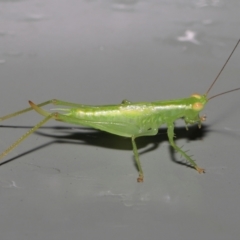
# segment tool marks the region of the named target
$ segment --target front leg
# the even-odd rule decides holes
[[[206,171],[203,169],[198,167],[194,160],[188,155],[180,148],[176,145],[173,139],[174,137],[174,124],[172,123],[168,123],[167,125],[168,129],[167,132],[170,144],[174,149],[185,157],[185,158],[191,165],[192,166],[200,173],[204,173]]]

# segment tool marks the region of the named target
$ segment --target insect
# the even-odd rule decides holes
[[[218,96],[235,91],[240,90],[239,88],[223,92],[208,98],[208,94],[219,77],[238,45],[240,41],[240,38],[223,66],[215,79],[205,94],[194,94],[187,98],[152,102],[139,102],[135,103],[124,99],[121,104],[113,105],[91,106],[67,102],[55,99],[44,102],[36,105],[31,101],[29,101],[30,107],[13,113],[0,118],[0,121],[34,110],[45,118],[23,135],[0,155],[0,159],[4,157],[35,131],[51,119],[68,123],[90,127],[117,135],[131,138],[134,156],[139,174],[137,181],[143,183],[144,177],[137,149],[135,139],[139,137],[156,135],[160,126],[166,123],[167,129],[167,133],[170,145],[186,159],[190,165],[200,173],[205,173],[204,169],[199,167],[195,162],[188,154],[175,144],[174,139],[174,121],[181,118],[185,121],[186,129],[188,124],[193,124],[197,123],[200,129],[202,122],[206,120],[206,116],[199,116],[200,112],[208,101]],[[64,106],[66,108],[56,108],[54,112],[47,112],[42,107],[49,104]]]

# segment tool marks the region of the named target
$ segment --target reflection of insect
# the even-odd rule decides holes
[[[0,121],[16,116],[29,111],[34,110],[45,117],[45,118],[22,136],[0,155],[0,158],[4,157],[30,135],[49,120],[51,119],[79,125],[87,126],[121,136],[131,138],[135,160],[138,168],[139,173],[138,182],[143,182],[144,177],[135,142],[136,137],[155,135],[158,133],[158,128],[163,124],[167,125],[167,132],[170,144],[175,150],[185,157],[192,167],[196,169],[200,173],[204,173],[204,169],[198,167],[193,159],[174,143],[174,121],[180,118],[183,118],[186,124],[192,124],[197,123],[200,129],[202,121],[205,121],[205,116],[199,116],[199,112],[203,109],[206,103],[211,99],[220,95],[228,93],[233,91],[240,90],[240,88],[233,89],[216,95],[209,98],[207,96],[209,92],[217,80],[236,48],[240,41],[240,38],[224,65],[206,93],[204,95],[194,94],[187,98],[163,101],[149,102],[143,102],[133,103],[127,100],[123,100],[121,104],[115,105],[91,106],[66,102],[54,99],[35,105],[33,102],[29,101],[30,107],[25,109],[0,118]],[[69,108],[55,108],[56,112],[51,113],[44,110],[41,107],[49,104],[65,106]]]

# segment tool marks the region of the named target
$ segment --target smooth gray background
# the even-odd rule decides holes
[[[105,133],[57,122],[51,121],[21,144],[4,159],[7,163],[0,166],[0,235],[3,240],[82,239],[114,240],[127,239],[162,239],[167,240],[210,239],[214,240],[239,239],[240,204],[240,125],[239,91],[212,100],[202,113],[207,115],[207,120],[201,131],[195,125],[187,132],[182,121],[178,121],[176,131],[178,145],[190,150],[200,167],[206,168],[206,174],[200,175],[194,170],[174,161],[185,162],[179,155],[174,155],[169,146],[164,125],[156,137],[139,138],[137,142],[145,175],[145,183],[136,183],[137,171],[134,165],[130,140]],[[85,104],[110,104],[119,103],[125,98],[132,101],[151,101],[186,97],[195,92],[205,93],[227,58],[239,38],[240,4],[238,0],[198,0],[152,1],[124,0],[89,1],[69,0],[0,0],[0,116],[28,107],[28,99],[38,103],[53,98]],[[32,112],[0,123],[0,150],[4,150],[31,127],[43,118]],[[238,48],[209,96],[240,86],[240,48]]]

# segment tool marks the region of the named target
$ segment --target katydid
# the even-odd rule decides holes
[[[139,182],[143,182],[144,177],[135,141],[136,137],[151,136],[158,134],[158,128],[165,123],[167,127],[167,133],[170,145],[183,156],[184,156],[191,166],[196,169],[199,173],[203,173],[206,171],[199,167],[189,155],[175,144],[174,139],[174,123],[177,119],[181,118],[185,121],[186,129],[188,124],[193,124],[197,123],[200,129],[202,123],[207,118],[204,116],[199,116],[200,111],[202,111],[208,101],[220,95],[239,90],[240,88],[238,88],[221,93],[208,98],[208,94],[220,75],[236,48],[240,41],[240,38],[217,76],[205,94],[202,95],[194,94],[187,98],[171,100],[151,102],[131,102],[127,100],[123,100],[121,104],[113,105],[91,106],[67,102],[55,99],[44,102],[36,105],[31,101],[29,101],[30,107],[13,113],[0,118],[0,121],[34,110],[45,118],[23,135],[0,155],[0,159],[4,157],[35,131],[51,119],[78,125],[86,126],[124,137],[128,137],[131,138],[134,156],[139,174],[137,181]],[[66,108],[56,108],[54,113],[48,112],[42,109],[42,107],[49,104],[63,106]]]

